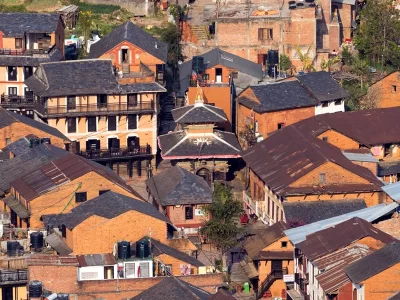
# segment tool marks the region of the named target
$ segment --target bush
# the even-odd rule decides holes
[[[79,4],[79,7],[81,11],[90,11],[94,14],[110,14],[114,12],[115,11],[120,9],[120,6],[115,5],[99,4],[94,4],[84,3],[84,2]]]

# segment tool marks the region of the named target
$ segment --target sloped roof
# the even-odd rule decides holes
[[[164,254],[177,258],[177,259],[197,267],[204,266],[204,264],[200,261],[193,257],[188,255],[183,252],[169,246],[160,242],[160,241],[151,238],[152,252],[155,256],[160,256],[158,255]]]
[[[220,122],[223,123],[228,120],[226,115],[223,109],[214,106],[201,103],[197,103],[195,104],[182,107],[174,109],[171,112],[174,119],[175,123],[185,124],[208,123],[216,123]]]
[[[53,160],[63,157],[69,154],[69,153],[59,148],[49,144],[41,144],[32,148],[27,147],[26,151],[12,159],[7,160],[0,163],[0,193],[6,191],[10,189],[10,183],[15,180],[28,174],[30,174]]]
[[[251,259],[255,259],[263,249],[271,244],[276,241],[285,236],[284,230],[289,229],[289,227],[284,221],[280,221],[263,230],[261,230],[255,235],[249,238],[244,242],[243,246],[246,251],[248,255]]]
[[[235,158],[240,157],[239,154],[241,148],[234,133],[224,132],[225,131],[213,130],[215,132],[207,134],[201,133],[198,135],[189,135],[184,131],[179,131],[159,136],[158,141],[159,146],[162,151],[161,154],[163,159],[202,158]]]
[[[87,60],[66,61],[41,64],[34,74],[24,82],[36,95],[43,97],[73,95],[88,95],[107,94],[119,92],[119,87],[116,76],[114,74],[111,60]]]
[[[49,134],[49,137],[53,136],[58,137],[66,141],[69,141],[69,139],[57,129],[48,125],[45,123],[37,121],[19,114],[0,108],[0,128],[3,128],[17,122],[22,123],[29,126],[37,129],[45,133]]]
[[[202,177],[196,175],[178,166],[173,167],[168,169],[157,175],[152,177],[146,181],[147,187],[152,195],[162,206],[177,205],[202,204],[207,204],[212,202],[212,190]]]
[[[348,160],[338,148],[322,140],[302,132],[296,126],[289,126],[280,130],[266,139],[240,154],[251,170],[255,172],[266,185],[270,187],[273,191],[281,196],[292,195],[301,195],[305,193],[337,193],[349,191],[380,191],[383,183],[374,176],[372,172],[365,168],[357,165]],[[325,185],[296,188],[289,188],[292,183],[326,162],[331,162],[367,180],[369,184],[345,185],[347,184]]]
[[[283,207],[285,215],[286,222],[297,221],[302,222],[305,224],[310,224],[318,221],[323,220],[345,214],[351,212],[359,210],[367,207],[363,199],[345,199],[341,200],[339,199],[337,200],[309,201],[283,202]]]
[[[349,245],[365,237],[370,237],[387,244],[392,243],[395,239],[391,236],[376,228],[370,223],[360,218],[353,218],[328,228],[309,235],[307,236],[305,241],[301,242],[296,245],[308,259],[312,261],[316,259],[331,253]]]
[[[203,57],[205,66],[206,69],[211,68],[216,65],[222,65],[228,68],[230,68],[259,79],[262,80],[262,66],[251,61],[230,53],[222,50],[218,48],[215,48],[199,56]],[[192,73],[192,59],[179,65],[180,89],[178,93],[182,97],[189,86],[189,77]]]
[[[56,233],[53,233],[45,237],[45,241],[55,250],[56,250],[58,254],[63,255],[67,255],[71,253],[72,253],[72,251],[67,245],[61,236]]]
[[[301,121],[292,125],[304,134],[307,133],[317,136],[328,130],[334,130],[356,141],[362,145],[368,146],[379,145],[387,143],[400,143],[400,125],[398,121],[400,114],[400,107],[394,107],[392,108],[386,108],[366,110],[362,110],[350,112],[339,112],[332,114],[322,114]]]
[[[383,176],[392,175],[400,173],[400,162],[395,160],[396,161],[380,161],[378,162],[377,171],[377,175],[381,177]]]
[[[104,177],[118,185],[122,188],[134,194],[134,190],[121,178],[111,170],[95,162],[86,159],[74,154],[68,153],[68,154],[60,158],[54,160],[47,164],[43,165],[38,169],[15,180],[10,183],[13,188],[24,197],[25,200],[29,201],[50,190],[65,183],[72,181],[82,176],[91,172],[94,172]]]
[[[51,33],[56,31],[58,23],[60,20],[60,16],[57,14],[33,13],[0,13],[0,31],[2,31],[6,37],[23,37],[25,33]]]
[[[347,274],[353,283],[359,283],[378,274],[387,269],[399,263],[400,263],[400,241],[397,240],[361,259],[349,266],[345,270],[346,274]]]
[[[235,300],[236,298],[234,297],[229,293],[223,289],[219,289],[218,292],[212,295],[207,299],[210,300]]]
[[[295,80],[287,81],[269,84],[255,85],[247,88],[251,89],[260,102],[259,103],[252,100],[243,95],[239,95],[237,98],[239,103],[257,112],[261,113],[277,111],[281,110],[315,106],[318,102],[302,85],[301,83]]]
[[[400,290],[399,292],[393,295],[389,298],[387,299],[390,300],[400,300]]]
[[[42,63],[55,62],[63,60],[63,55],[59,49],[54,47],[47,55],[34,56],[12,55],[0,55],[0,66],[27,66],[38,67]]]
[[[115,265],[117,262],[115,258],[112,254],[90,254],[88,255],[77,255],[77,259],[79,263],[80,267],[95,266],[100,266]]]
[[[130,21],[128,21],[123,24],[117,27],[110,33],[102,38],[97,42],[90,47],[90,53],[88,54],[88,58],[98,58],[124,41],[126,41],[140,48],[146,52],[161,60],[166,63],[167,61],[168,45],[165,43],[153,37],[153,36],[134,24]]]
[[[67,228],[72,229],[90,217],[96,215],[108,219],[112,219],[131,210],[136,211],[168,223],[171,221],[166,217],[153,206],[149,203],[110,191],[103,194],[72,209],[70,213],[66,214],[52,215],[45,215],[41,217],[45,225],[50,225],[53,227],[60,225],[65,225]]]
[[[329,72],[323,71],[313,72],[306,73],[302,75],[298,75],[297,78],[316,99],[321,102],[330,101],[341,99],[348,97],[349,95],[331,76]]]
[[[209,299],[210,295],[209,293],[203,290],[173,276],[174,277],[166,277],[159,283],[147,289],[129,300],[166,300],[164,299],[173,300],[205,300]]]

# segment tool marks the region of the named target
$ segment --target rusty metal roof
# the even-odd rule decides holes
[[[94,266],[98,266],[115,265],[116,261],[115,257],[111,254],[93,254],[89,255],[78,255],[77,257],[80,267]]]
[[[335,292],[339,288],[350,282],[350,280],[346,274],[344,268],[350,265],[354,262],[371,253],[371,252],[367,246],[355,244],[347,248],[340,249],[340,250],[328,255],[324,256],[313,261],[313,263],[322,273],[316,276],[318,282],[325,293],[330,294]]]
[[[39,254],[31,256],[27,259],[27,265],[30,266],[46,266],[63,265],[67,265],[78,266],[78,261],[76,257],[76,256],[51,255],[44,255]]]
[[[342,193],[348,191],[379,191],[383,183],[369,170],[353,163],[344,156],[340,149],[320,139],[314,137],[308,133],[304,133],[294,126],[289,126],[280,130],[268,138],[245,151],[241,153],[242,158],[246,161],[247,165],[260,177],[262,181],[276,193],[281,196],[302,194],[309,193]],[[289,188],[291,184],[308,173],[327,162],[333,163],[367,180],[369,183],[358,184],[353,187],[347,184],[339,184],[328,186],[321,185],[296,188]]]
[[[400,107],[388,108],[365,110],[350,112],[340,112],[332,114],[321,114],[299,122],[293,125],[303,133],[310,133],[315,136],[319,135],[328,130],[332,129],[352,139],[365,146],[379,145],[387,143],[396,143],[400,142],[400,125],[398,121],[400,114]]]
[[[356,217],[328,228],[309,235],[306,239],[295,246],[300,249],[308,259],[313,261],[318,258],[334,252],[355,242],[365,237],[370,237],[386,244],[390,243],[395,240],[393,237],[376,228],[370,223],[360,218]]]

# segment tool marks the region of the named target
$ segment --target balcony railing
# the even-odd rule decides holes
[[[32,50],[22,49],[12,49],[0,48],[0,55],[19,56],[30,56],[44,54],[48,54],[52,49],[53,48],[45,49],[36,49]]]
[[[0,284],[6,284],[20,282],[22,283],[27,282],[27,270],[0,270]]]
[[[97,104],[80,105],[70,106],[60,106],[44,108],[45,114],[48,115],[98,115],[111,113],[126,112],[151,111],[155,111],[155,106],[153,101],[143,102],[144,101],[133,104],[125,103]]]
[[[8,95],[2,95],[1,98],[1,105],[6,107],[11,107],[15,106],[16,107],[20,106],[29,105],[33,106],[34,102],[34,97],[32,96],[26,96]]]
[[[105,149],[101,149],[81,151],[77,153],[79,155],[88,159],[97,160],[105,160],[113,158],[125,158],[139,156],[148,155],[152,155],[152,150],[150,145],[146,145],[148,146],[141,147],[119,148]]]

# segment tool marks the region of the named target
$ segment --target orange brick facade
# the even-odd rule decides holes
[[[326,140],[326,141],[342,150],[359,149],[360,145],[358,142],[334,130],[328,130],[323,133],[316,137],[318,137],[318,138]]]
[[[379,108],[395,107],[400,106],[400,72],[398,71],[389,75],[377,82],[368,89],[368,94],[376,100],[376,107]]]
[[[192,228],[199,228],[203,225],[205,221],[209,220],[209,216],[204,213],[204,215],[201,215],[195,212],[202,212],[203,214],[203,209],[201,205],[188,206],[193,210],[193,219],[187,219],[185,215],[185,208],[188,207],[183,205],[178,207],[174,206],[166,206],[166,214],[167,216],[175,226],[179,228],[183,227]]]

